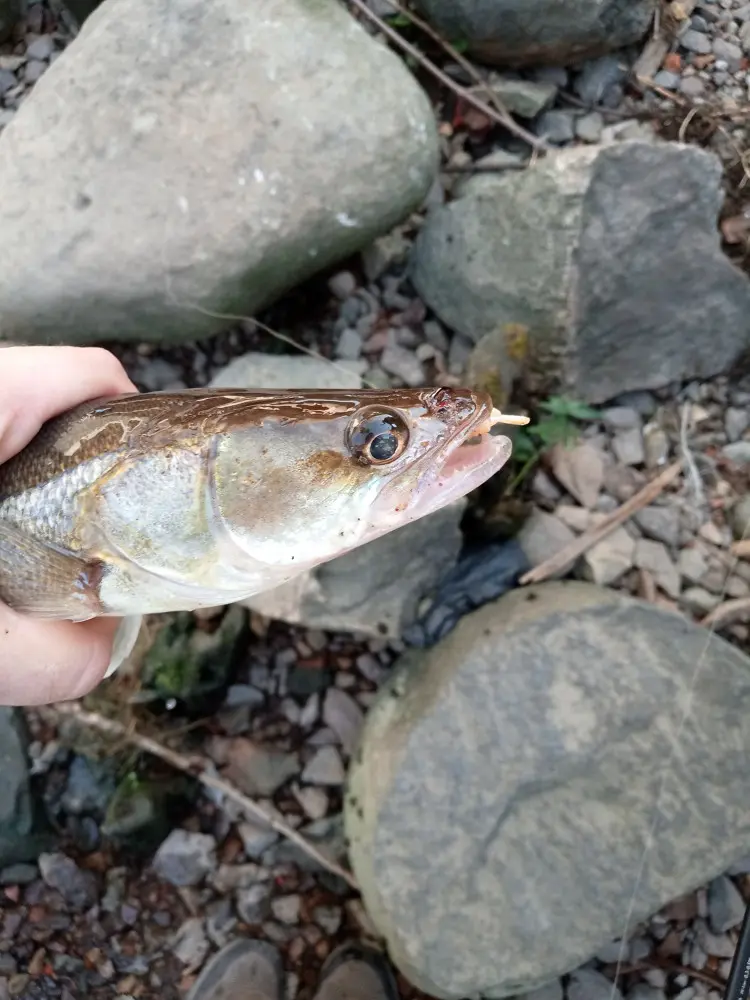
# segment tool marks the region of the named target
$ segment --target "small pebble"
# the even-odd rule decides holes
[[[296,894],[274,898],[271,903],[271,910],[274,917],[282,923],[287,924],[294,924],[298,923],[301,903],[300,896]]]
[[[552,109],[544,112],[538,119],[536,125],[536,133],[553,145],[563,145],[572,141],[575,137],[574,117],[567,111]]]
[[[54,43],[53,38],[49,35],[41,35],[28,44],[26,50],[27,59],[44,61],[49,59],[53,52],[54,48]]]
[[[330,278],[328,284],[329,289],[334,296],[342,301],[347,299],[355,293],[357,286],[356,279],[352,273],[348,271],[341,271]]]
[[[704,33],[691,28],[684,32],[680,39],[680,44],[682,48],[694,53],[703,55],[711,53],[712,47],[710,38]]]
[[[695,75],[688,77],[683,77],[680,82],[680,89],[681,93],[688,97],[695,98],[702,96],[705,90],[705,85],[703,80]]]
[[[723,875],[711,882],[708,887],[708,916],[709,926],[714,934],[723,934],[741,923],[745,912],[745,901],[732,880]]]
[[[343,784],[345,777],[344,767],[339,754],[334,746],[324,746],[318,749],[306,766],[301,775],[302,780],[311,784],[328,785],[334,786]]]
[[[601,139],[604,126],[604,120],[602,116],[599,112],[593,111],[576,119],[575,126],[575,134],[581,141],[593,144],[598,143]]]

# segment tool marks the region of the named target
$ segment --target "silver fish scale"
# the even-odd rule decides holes
[[[76,508],[80,492],[90,486],[116,464],[118,455],[104,455],[87,461],[43,484],[0,501],[0,518],[21,528],[29,534],[42,540],[67,546],[71,543],[76,521]]]

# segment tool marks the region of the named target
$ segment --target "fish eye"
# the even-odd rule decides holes
[[[354,417],[347,433],[347,444],[352,453],[362,464],[375,465],[383,465],[396,460],[404,451],[409,441],[409,432],[405,419],[395,411],[391,411],[378,407],[370,407],[359,411]]]

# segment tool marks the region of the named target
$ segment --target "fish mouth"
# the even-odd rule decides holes
[[[473,421],[453,438],[448,446],[443,460],[419,484],[406,513],[406,520],[415,520],[435,511],[465,496],[480,486],[503,467],[512,455],[512,440],[501,432],[507,424],[526,424],[529,418],[504,415],[490,405],[483,407]]]

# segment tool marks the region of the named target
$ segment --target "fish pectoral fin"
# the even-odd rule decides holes
[[[0,520],[0,600],[17,612],[40,618],[84,621],[103,613],[98,591],[102,573],[102,566],[98,561],[87,562],[71,554],[60,552],[46,543],[27,534],[11,523]]]

